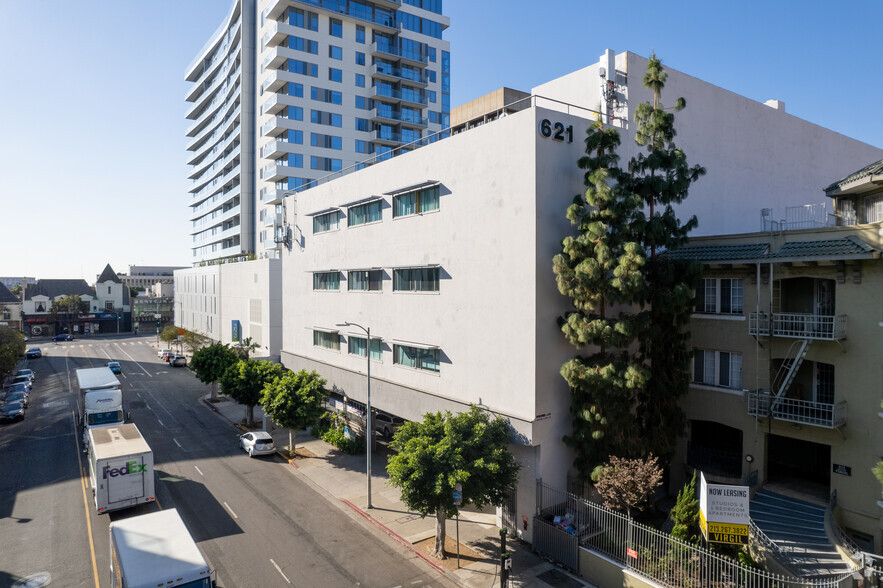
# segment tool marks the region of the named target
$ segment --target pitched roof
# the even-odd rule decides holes
[[[11,303],[20,302],[19,298],[14,295],[4,284],[0,283],[0,303]]]
[[[713,245],[703,245],[687,246],[672,250],[666,251],[663,255],[671,259],[680,260],[697,260],[705,263],[747,261],[754,262],[768,251],[769,247],[768,243],[751,243],[747,244]]]
[[[53,299],[58,296],[73,295],[88,295],[95,298],[95,291],[82,279],[41,279],[35,284],[28,285],[26,292],[26,299],[31,299],[37,295],[43,295]]]
[[[883,160],[881,160],[870,164],[856,171],[842,179],[835,182],[824,188],[824,192],[829,192],[850,183],[864,178],[870,176],[883,174]]]
[[[769,245],[765,243],[718,245],[703,245],[687,246],[662,254],[671,259],[681,260],[692,259],[706,264],[723,263],[743,263],[774,262],[779,263],[791,261],[869,259],[879,256],[880,251],[862,241],[853,234],[839,239],[834,239],[786,242],[776,252],[770,252]]]
[[[100,275],[96,281],[96,283],[111,282],[122,283],[120,279],[108,263],[105,268]]]

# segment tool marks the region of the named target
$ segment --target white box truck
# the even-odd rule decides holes
[[[110,568],[112,588],[146,588],[167,587],[210,588],[212,584],[212,572],[175,508],[156,512],[110,523]]]
[[[95,506],[98,514],[155,501],[154,466],[152,451],[133,423],[88,429],[88,442],[87,449],[89,454],[90,478]]]
[[[78,396],[79,418],[85,429],[95,427],[122,424],[124,420],[121,385],[119,380],[108,367],[76,369],[76,373],[79,392]]]

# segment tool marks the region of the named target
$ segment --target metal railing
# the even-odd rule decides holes
[[[828,428],[835,428],[844,425],[846,421],[846,409],[847,405],[846,400],[834,403],[826,403],[788,398],[775,398],[766,391],[762,390],[749,391],[748,400],[748,414],[752,416],[769,417],[779,420]]]
[[[836,489],[831,492],[826,512],[826,516],[833,535],[837,544],[846,552],[856,567],[862,566],[863,561],[863,552],[853,539],[846,534],[840,526],[835,517],[834,513],[837,503]]]
[[[749,334],[754,335],[787,337],[833,341],[846,338],[847,315],[820,315],[808,313],[778,313],[752,312],[749,317]]]
[[[628,516],[562,491],[550,487],[537,480],[537,513],[534,519],[534,550],[550,557],[558,551],[569,561],[578,561],[578,548],[582,547],[605,556],[629,570],[664,586],[675,588],[687,587],[718,588],[748,587],[755,588],[796,588],[801,587],[836,588],[851,572],[834,577],[815,579],[784,576],[750,568],[737,561],[702,547],[682,541],[646,525],[636,522]]]

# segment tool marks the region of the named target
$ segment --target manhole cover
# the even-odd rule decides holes
[[[37,588],[51,584],[51,574],[48,572],[40,572],[19,579],[13,583],[12,588]]]

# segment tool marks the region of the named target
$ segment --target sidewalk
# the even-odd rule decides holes
[[[481,512],[462,510],[459,522],[460,568],[456,567],[457,521],[449,520],[446,527],[448,560],[442,562],[429,556],[426,550],[435,538],[435,519],[410,512],[400,499],[400,491],[389,484],[385,468],[388,449],[380,443],[372,454],[372,508],[367,508],[366,458],[364,454],[350,455],[340,453],[332,446],[300,430],[295,437],[295,447],[310,452],[311,456],[290,461],[297,474],[322,491],[329,499],[338,501],[368,525],[373,525],[385,532],[391,539],[408,548],[450,580],[465,588],[491,588],[500,585],[499,571],[500,536],[493,508]],[[513,562],[509,585],[514,588],[545,588],[549,587],[576,588],[590,585],[533,553],[528,544],[520,542],[509,534],[506,546]],[[208,402],[208,395],[202,398],[204,404],[238,427],[245,417],[245,407],[232,400],[215,403]],[[288,430],[269,428],[278,446],[288,445]],[[262,407],[255,407],[255,420],[259,423],[264,416]]]

